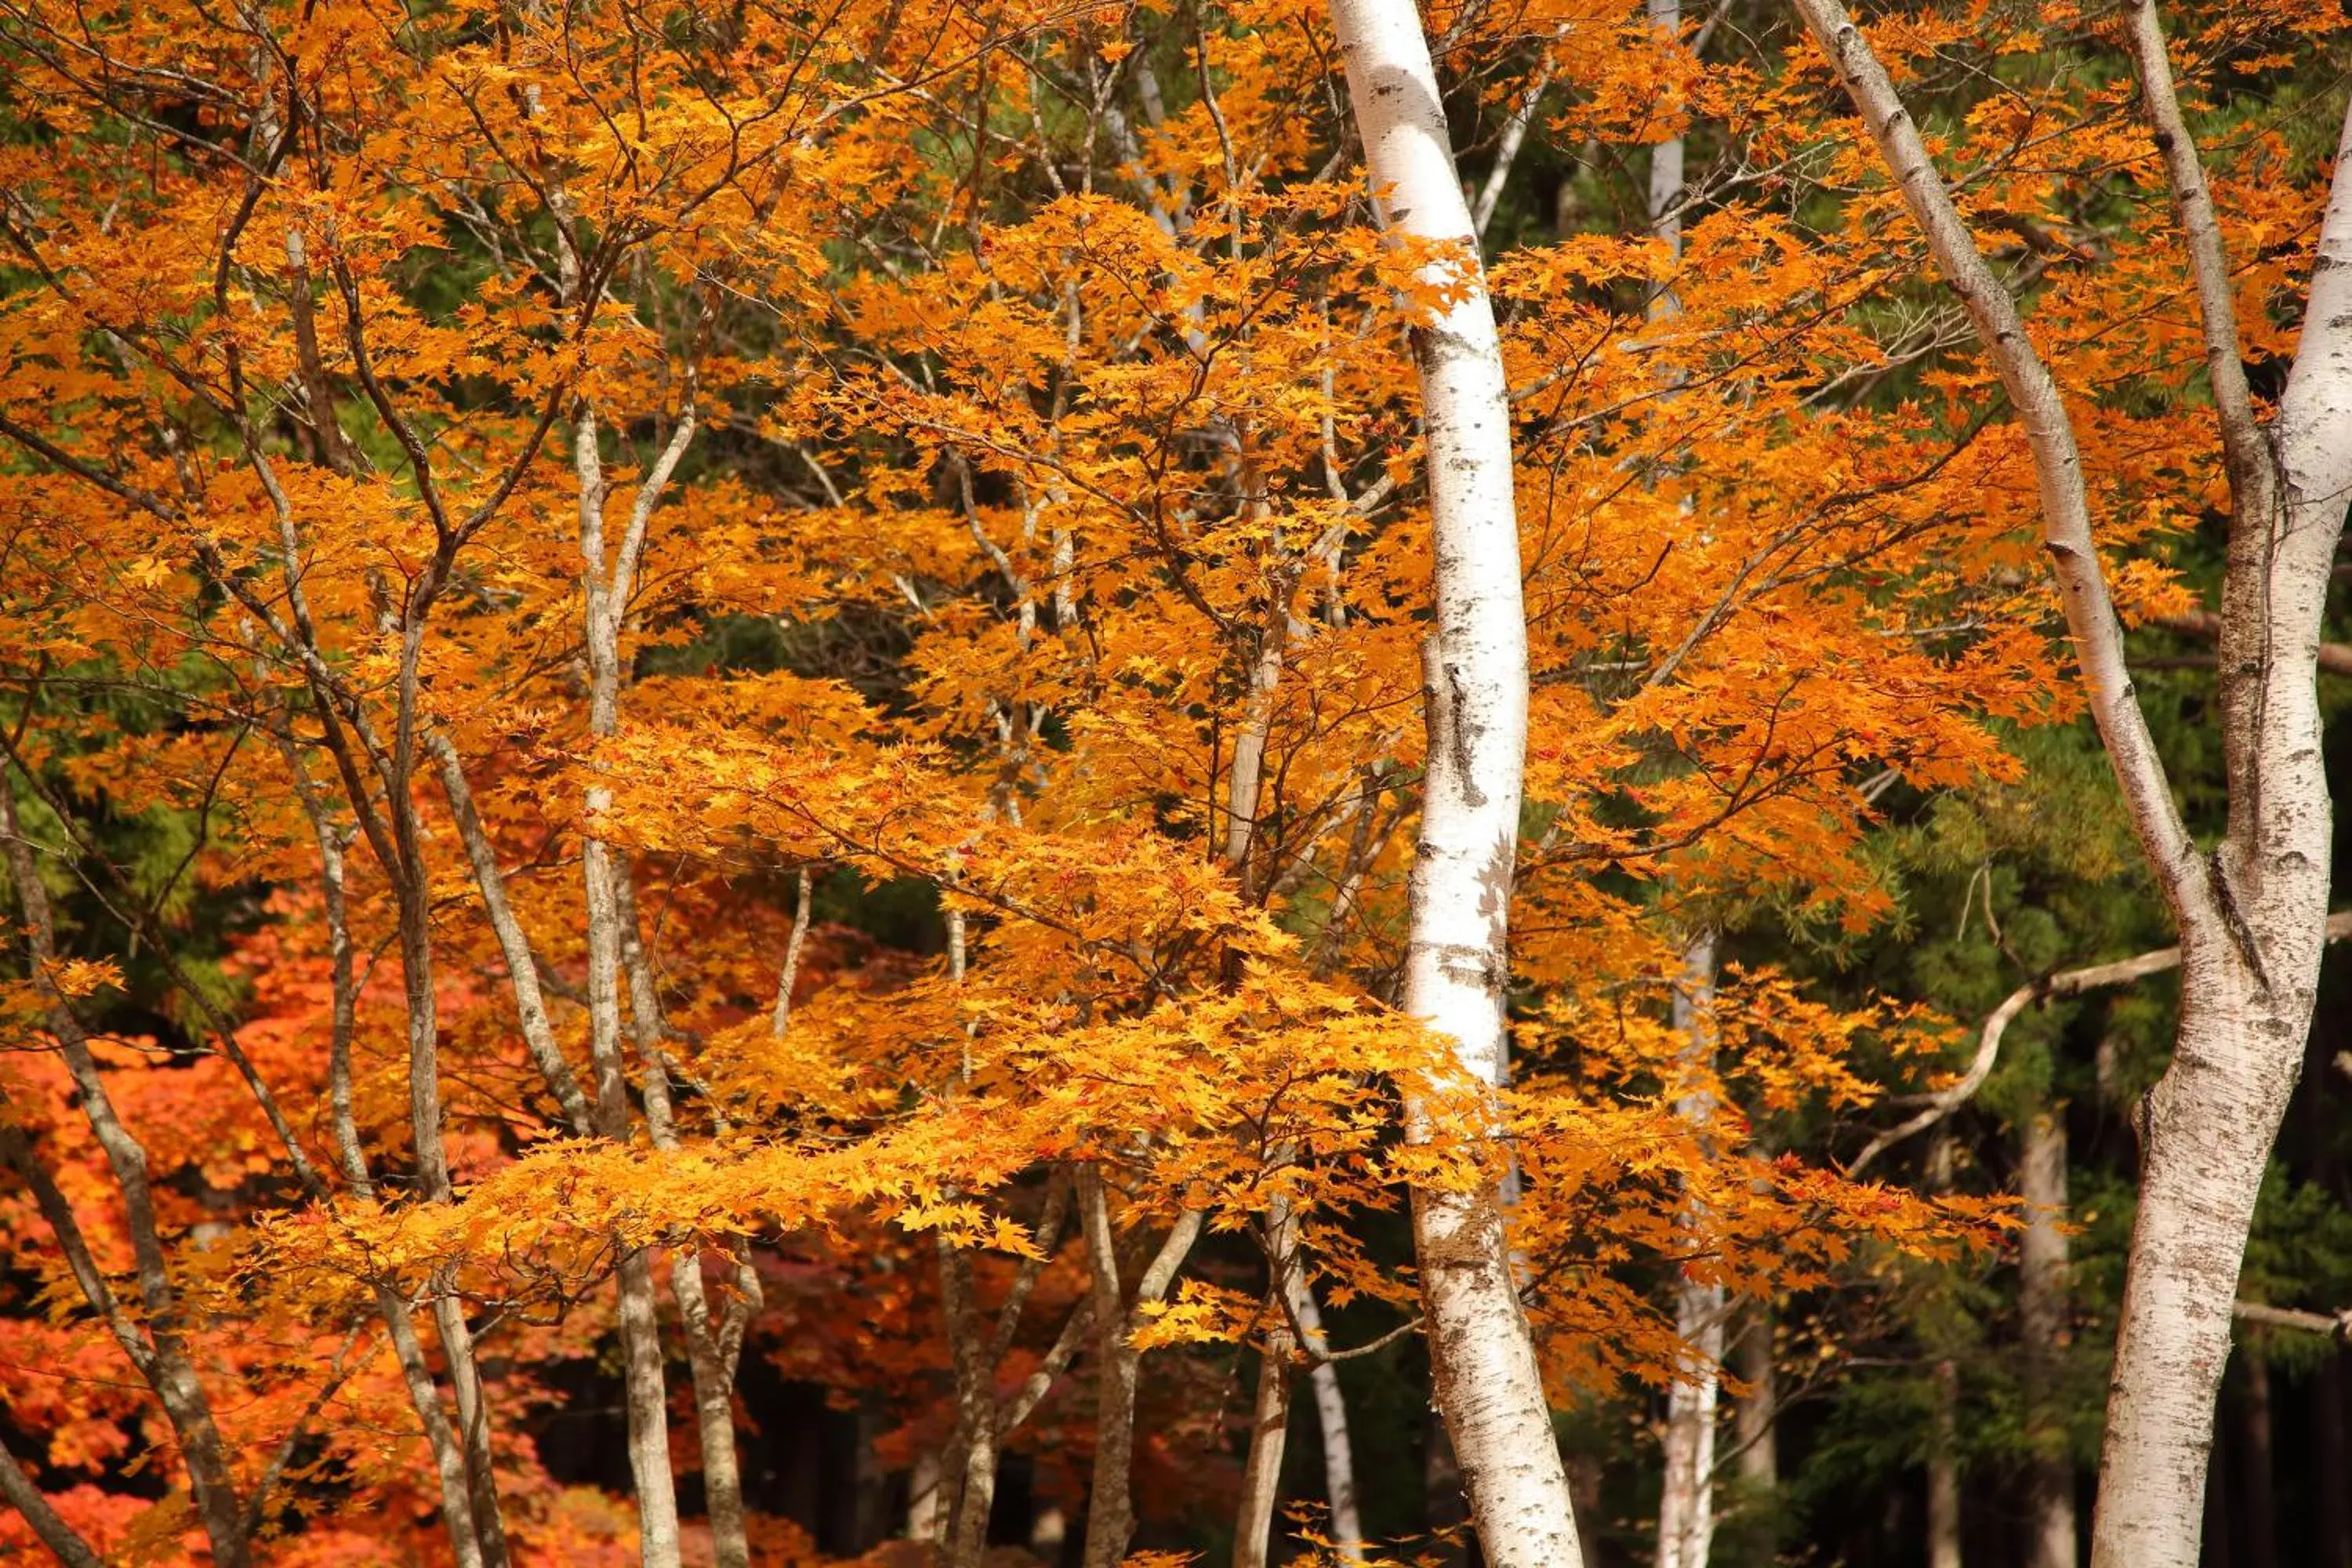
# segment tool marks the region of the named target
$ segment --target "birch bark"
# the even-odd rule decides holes
[[[1713,1537],[1716,1423],[1725,1346],[1726,1299],[1722,1285],[1701,1281],[1685,1268],[1676,1287],[1676,1331],[1690,1350],[1669,1391],[1658,1535],[1657,1568],[1707,1568]],[[1685,1041],[1685,1058],[1696,1066],[1712,1056],[1714,1037],[1709,1018],[1717,963],[1713,936],[1702,934],[1686,948],[1685,977],[1674,1001],[1674,1024]],[[1713,1101],[1705,1093],[1690,1093],[1677,1101],[1677,1115],[1702,1132],[1712,1118]],[[1679,1226],[1687,1243],[1696,1244],[1706,1214],[1687,1204]]]
[[[1434,566],[1434,621],[1425,649],[1427,745],[1421,834],[1412,875],[1404,1006],[1453,1041],[1461,1082],[1492,1087],[1502,1081],[1508,898],[1517,844],[1528,704],[1528,673],[1508,407],[1500,346],[1425,35],[1411,0],[1333,0],[1330,11],[1371,181],[1391,232],[1451,244],[1454,255],[1432,268],[1461,289],[1452,305],[1412,333],[1427,447]],[[1486,1560],[1496,1568],[1553,1568],[1580,1557],[1569,1491],[1531,1336],[1517,1299],[1496,1193],[1416,1192],[1413,1226],[1427,1309],[1433,1381]],[[1427,1137],[1426,1121],[1412,1115],[1408,1136]]]
[[[1339,1560],[1350,1565],[1365,1561],[1365,1543],[1359,1506],[1351,1436],[1347,1407],[1336,1364],[1327,1359],[1317,1359],[1309,1378],[1322,1441],[1330,1531]],[[1325,1356],[1328,1347],[1311,1280],[1294,1276],[1292,1307],[1306,1350],[1314,1357]]]

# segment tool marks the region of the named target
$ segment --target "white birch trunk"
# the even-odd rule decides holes
[[[1426,39],[1411,0],[1333,0],[1331,14],[1370,176],[1391,230],[1458,247],[1450,267],[1470,286],[1444,313],[1413,331],[1427,447],[1434,564],[1434,627],[1425,649],[1427,744],[1421,838],[1412,875],[1404,1006],[1453,1041],[1465,1083],[1498,1085],[1504,1071],[1507,913],[1517,843],[1527,720],[1528,675],[1508,407],[1500,347]],[[1413,1226],[1427,1310],[1434,1391],[1452,1438],[1480,1542],[1492,1568],[1555,1568],[1580,1557],[1568,1489],[1531,1336],[1517,1298],[1496,1194],[1416,1192]],[[1426,1136],[1416,1116],[1408,1135]]]
[[[1748,1393],[1735,1408],[1734,1424],[1738,1472],[1744,1489],[1759,1500],[1778,1487],[1777,1436],[1777,1382],[1772,1311],[1768,1304],[1759,1303],[1737,1347],[1737,1371]]]
[[[1341,1561],[1352,1564],[1365,1561],[1363,1531],[1360,1513],[1349,1415],[1336,1364],[1320,1359],[1314,1363],[1309,1380],[1322,1440],[1330,1532]],[[1328,1348],[1311,1281],[1294,1276],[1292,1307],[1308,1352],[1320,1355]]]
[[[1676,1331],[1690,1349],[1669,1391],[1656,1559],[1658,1568],[1707,1568],[1715,1523],[1713,1476],[1716,1454],[1716,1421],[1725,1344],[1726,1296],[1721,1285],[1701,1282],[1685,1270],[1676,1289]],[[1685,1060],[1698,1066],[1711,1057],[1714,1040],[1710,1018],[1716,964],[1715,941],[1710,933],[1693,940],[1686,950],[1685,980],[1674,997],[1674,1024],[1684,1038]],[[1711,1097],[1694,1091],[1677,1101],[1677,1114],[1703,1134],[1714,1110]],[[1686,1206],[1680,1228],[1695,1245],[1706,1214],[1693,1205]]]
[[[2348,116],[2305,309],[2303,342],[2270,436],[2274,471],[2259,439],[2231,443],[2256,455],[2233,464],[2237,509],[2231,532],[2221,647],[2224,749],[2231,765],[2230,825],[2224,840],[2200,866],[2200,899],[2182,920],[2182,998],[2173,1064],[2147,1098],[2141,1188],[2119,1327],[2094,1529],[2092,1568],[2194,1568],[2216,1396],[2229,1350],[2232,1303],[2260,1183],[2300,1066],[2315,999],[2327,905],[2332,817],[2322,758],[2315,672],[2324,598],[2352,483],[2352,118]],[[2184,200],[2184,225],[2197,234],[2199,212]]]

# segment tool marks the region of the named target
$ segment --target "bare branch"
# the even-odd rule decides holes
[[[37,1536],[67,1568],[104,1568],[103,1559],[52,1508],[5,1447],[0,1445],[0,1497],[18,1512]]]

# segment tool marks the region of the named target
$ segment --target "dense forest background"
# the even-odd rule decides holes
[[[1508,368],[1533,697],[1516,872],[1501,1136],[1401,1009],[1425,747],[1431,531],[1414,353],[1458,290],[1368,187],[1335,38],[1320,5],[353,4],[0,5],[0,1447],[11,1463],[0,1556],[40,1557],[31,1496],[108,1563],[996,1563],[1479,1561],[1422,1329],[1408,1189],[1508,1193],[1513,1268],[1542,1363],[1587,1564],[2070,1564],[2088,1531],[2148,1093],[2173,1050],[2175,940],[2081,695],[2009,405],[1801,29],[1772,5],[1492,0],[1423,12]],[[2231,519],[2186,265],[2114,9],[1986,0],[1864,17],[2074,405],[2142,709],[2200,842],[2225,830],[2215,605]],[[2213,1568],[2352,1568],[2352,949],[2336,947],[2255,1216],[2201,1526]],[[2181,90],[2212,168],[2257,399],[2284,384],[2352,59],[2352,11],[2268,0],[2168,8]],[[2317,673],[2332,791],[2352,788],[2352,650],[2327,641]]]

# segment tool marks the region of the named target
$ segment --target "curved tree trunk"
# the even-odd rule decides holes
[[[1411,0],[1333,0],[1330,10],[1372,184],[1391,230],[1456,247],[1441,269],[1460,290],[1454,305],[1413,331],[1426,442],[1434,563],[1434,624],[1425,648],[1426,770],[1421,835],[1412,871],[1403,1005],[1454,1043],[1460,1081],[1468,1086],[1499,1084],[1504,1073],[1507,913],[1517,845],[1528,700],[1528,670],[1507,397],[1500,347],[1426,39]],[[1449,1430],[1484,1553],[1493,1568],[1549,1568],[1579,1559],[1575,1521],[1535,1351],[1513,1277],[1497,1194],[1423,1189],[1413,1194],[1414,1233],[1424,1292],[1435,1399]],[[1427,1137],[1423,1118],[1409,1114],[1408,1136]]]

